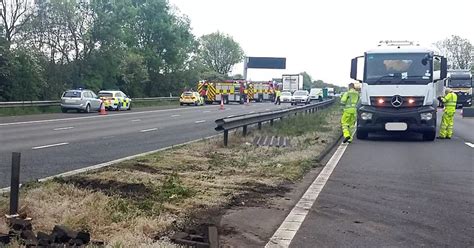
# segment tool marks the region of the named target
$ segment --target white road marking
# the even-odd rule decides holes
[[[469,142],[466,142],[465,144],[472,148],[474,148],[474,144]]]
[[[198,120],[200,121],[195,121],[196,124],[203,123],[207,121],[205,120]]]
[[[34,150],[46,148],[55,147],[64,145],[68,145],[70,143],[63,142],[65,143],[60,143],[47,145],[34,147],[31,149]]]
[[[53,131],[57,131],[64,130],[72,129],[75,127],[60,127],[62,128],[57,128],[53,129]]]
[[[155,131],[158,129],[156,128],[150,128],[152,129],[147,129],[139,131],[142,132],[140,133]]]
[[[177,115],[173,115],[170,117],[178,117],[182,115],[175,114]]]
[[[105,118],[120,117],[118,116],[133,115],[151,113],[163,112],[180,111],[185,111],[192,110],[191,108],[187,108],[179,109],[173,108],[175,109],[163,109],[159,110],[145,111],[133,112],[116,114],[104,115],[98,115],[82,117],[65,118],[57,119],[49,119],[45,120],[29,121],[20,122],[4,123],[0,123],[0,126],[7,126],[16,125],[27,124],[46,123],[53,122],[66,121],[79,120],[86,119]],[[205,106],[203,107],[199,107],[202,108],[211,108],[214,106]]]
[[[140,122],[142,120],[140,119],[133,119],[135,120],[131,120],[131,122]]]
[[[203,113],[210,113],[212,111],[203,111]]]
[[[270,111],[270,109],[265,109],[265,111]]]
[[[250,111],[249,114],[251,114],[255,113],[255,111]]]
[[[318,176],[307,190],[303,196],[295,206],[272,237],[265,247],[268,248],[285,247],[289,247],[292,240],[299,229],[309,211],[321,192],[336,166],[343,155],[347,147],[347,144],[341,144]]]

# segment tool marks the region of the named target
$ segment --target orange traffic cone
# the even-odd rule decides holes
[[[107,114],[103,100],[101,103],[99,115],[107,115]]]
[[[224,110],[224,103],[222,95],[221,97],[220,110]]]

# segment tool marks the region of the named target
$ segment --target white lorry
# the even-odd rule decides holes
[[[294,92],[298,90],[302,90],[303,88],[303,76],[300,74],[284,74],[286,75],[282,75],[282,86],[281,90],[284,91]]]
[[[442,83],[447,76],[447,58],[434,54],[433,50],[422,47],[410,41],[383,41],[375,49],[367,51],[363,56],[352,59],[351,68],[351,78],[360,81],[362,84],[359,104],[357,110],[357,139],[366,139],[370,132],[386,131],[391,132],[415,132],[422,133],[424,140],[434,140],[436,136],[436,109],[438,103],[436,99],[439,94],[437,84]],[[358,61],[363,59],[364,64],[363,75],[358,78]]]

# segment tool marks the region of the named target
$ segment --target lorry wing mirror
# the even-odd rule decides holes
[[[444,79],[447,78],[447,71],[448,67],[447,62],[447,58],[443,57],[441,57],[441,62],[440,75],[440,79]]]
[[[358,58],[353,58],[351,61],[351,70],[350,75],[351,79],[357,80],[357,70],[358,68],[357,63]]]

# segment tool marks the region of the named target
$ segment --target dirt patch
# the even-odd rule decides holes
[[[126,183],[110,180],[105,180],[93,179],[82,177],[72,177],[65,179],[59,179],[58,182],[71,184],[78,188],[83,189],[101,192],[109,196],[119,196],[125,198],[136,200],[141,200],[156,194],[156,190],[148,187],[142,183]]]

